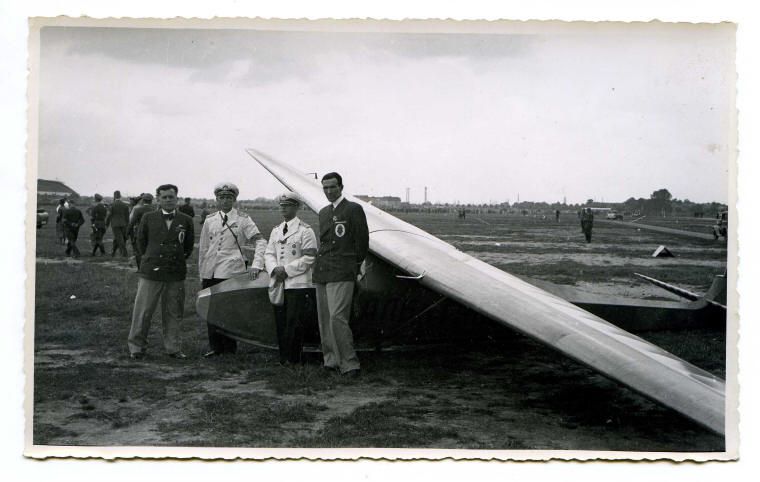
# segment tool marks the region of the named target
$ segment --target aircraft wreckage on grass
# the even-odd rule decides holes
[[[369,251],[358,285],[352,327],[357,346],[366,350],[439,343],[452,340],[497,338],[512,329],[530,337],[678,412],[719,434],[725,434],[725,381],[624,330],[642,330],[655,328],[666,320],[682,327],[704,326],[711,323],[725,323],[726,310],[718,298],[725,295],[725,277],[715,283],[706,297],[686,302],[672,302],[612,299],[541,281],[521,279],[462,252],[432,235],[360,200],[346,196],[364,207],[370,232]],[[269,278],[264,273],[256,280],[249,280],[245,274],[199,292],[196,304],[199,315],[234,338],[260,346],[277,348],[275,325],[267,290]],[[249,148],[250,155],[289,189],[300,194],[309,208],[316,212],[327,204],[320,183],[290,166]],[[306,342],[318,345],[318,334],[315,327],[306,334]],[[620,326],[602,319],[614,319]]]

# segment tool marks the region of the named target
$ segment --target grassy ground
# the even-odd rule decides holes
[[[38,444],[281,447],[396,447],[677,451],[722,451],[723,440],[702,428],[530,340],[517,335],[498,344],[452,346],[407,353],[362,353],[363,377],[353,381],[322,370],[315,354],[304,367],[280,367],[275,353],[243,345],[236,356],[207,360],[200,357],[206,348],[206,325],[194,314],[194,293],[199,287],[196,264],[190,263],[182,342],[189,361],[176,361],[161,354],[160,314],[154,320],[148,357],[140,362],[128,359],[126,341],[137,276],[126,260],[85,256],[76,262],[64,258],[52,224],[38,230],[35,315],[34,442]],[[461,249],[516,274],[524,274],[564,283],[603,283],[629,287],[634,270],[695,290],[706,290],[712,277],[725,269],[726,245],[618,227],[595,228],[593,244],[586,246],[575,219],[549,220],[519,216],[471,215],[465,221],[443,215],[406,214],[401,217],[441,237]],[[725,376],[725,334],[720,330],[649,333],[647,339],[719,376]],[[277,212],[251,212],[266,236],[278,220]],[[664,243],[678,256],[670,259],[650,258],[651,252]],[[306,213],[303,218],[316,225],[314,214]],[[79,245],[87,248],[85,235]]]

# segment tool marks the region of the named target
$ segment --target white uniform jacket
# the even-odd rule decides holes
[[[245,248],[248,243],[255,242],[255,252],[252,267],[264,270],[264,252],[266,248],[266,243],[254,221],[245,213],[233,208],[227,215],[227,222],[224,223],[222,211],[218,211],[208,215],[205,219],[200,236],[199,249],[199,274],[201,279],[227,279],[246,271],[245,259],[241,252],[246,253]]]
[[[317,249],[316,237],[310,226],[301,221],[297,216],[288,222],[288,233],[283,235],[284,222],[273,228],[265,253],[265,262],[266,270],[270,275],[276,266],[283,266],[288,276],[285,280],[285,289],[312,288],[312,267],[316,259]],[[270,280],[270,285],[274,285],[274,279]]]

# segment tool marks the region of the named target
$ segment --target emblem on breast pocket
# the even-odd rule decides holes
[[[346,229],[344,224],[336,224],[335,229],[335,235],[338,237],[342,237],[345,235]]]

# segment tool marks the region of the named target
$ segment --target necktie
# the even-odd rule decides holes
[[[288,231],[288,227],[287,223],[285,223],[283,229],[283,235],[286,235]]]
[[[174,213],[171,213],[167,214],[163,214],[163,219],[166,220],[170,221],[174,219],[175,215]]]
[[[228,218],[227,214],[223,214],[223,225],[226,225],[228,220]]]

